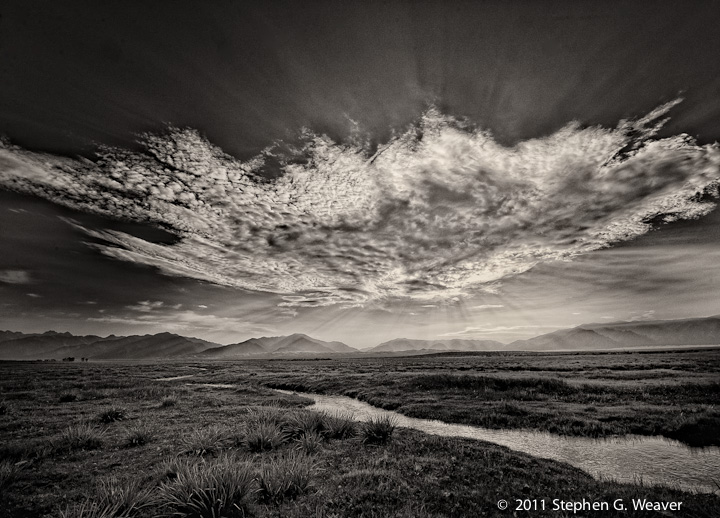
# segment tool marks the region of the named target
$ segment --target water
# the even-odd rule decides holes
[[[564,462],[579,468],[596,478],[613,479],[620,482],[667,486],[702,492],[715,492],[718,488],[713,481],[720,483],[720,447],[692,448],[673,440],[657,436],[628,436],[599,439],[560,436],[544,432],[521,430],[497,430],[465,425],[444,423],[440,421],[407,417],[395,412],[381,409],[349,397],[301,393],[301,395],[314,399],[315,403],[308,409],[329,412],[351,412],[357,421],[365,421],[373,417],[389,416],[395,419],[398,426],[415,429],[432,435],[469,438],[491,442],[538,457]],[[288,394],[292,392],[279,391]]]

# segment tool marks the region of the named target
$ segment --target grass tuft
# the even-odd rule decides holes
[[[59,400],[60,403],[71,402],[77,401],[78,397],[76,393],[67,392],[60,395]]]
[[[179,401],[178,397],[174,395],[168,395],[163,398],[160,405],[161,408],[166,408],[173,407],[177,405]]]
[[[261,421],[256,423],[248,424],[244,434],[244,444],[249,451],[256,452],[269,451],[277,448],[287,441],[287,436],[283,430],[278,424],[271,422],[265,422]]]
[[[396,425],[395,419],[389,416],[385,416],[383,417],[374,417],[362,424],[360,435],[363,443],[368,444],[384,444],[390,441]]]
[[[71,506],[67,506],[64,510],[59,510],[59,514],[60,518],[114,518],[119,517],[119,506],[111,505],[103,505],[98,503],[91,499],[87,499],[82,502]]]
[[[333,414],[327,413],[323,414],[323,419],[326,427],[325,436],[329,439],[338,439],[342,440],[352,438],[357,434],[358,428],[358,424],[353,418],[353,414],[349,412],[338,412]]]
[[[0,495],[4,489],[11,484],[16,474],[18,469],[16,464],[9,460],[5,459],[0,461]]]
[[[280,425],[284,433],[291,439],[296,439],[308,434],[313,433],[323,435],[326,430],[326,426],[323,414],[315,412],[301,410],[287,414]]]
[[[110,407],[112,408],[103,411],[98,414],[99,421],[106,424],[123,420],[127,418],[127,413],[125,409],[117,407]]]
[[[162,483],[158,489],[158,502],[166,512],[165,516],[185,518],[214,518],[223,517],[232,518],[245,516],[248,499],[251,492],[254,474],[251,466],[247,463],[237,461],[234,457],[224,456],[208,462],[180,462],[175,465],[176,472],[171,480]]]
[[[182,436],[180,440],[181,453],[200,456],[217,453],[223,448],[227,435],[227,430],[223,427],[217,425],[214,425],[203,428],[193,429]]]
[[[59,436],[55,445],[55,450],[61,452],[65,451],[84,450],[91,450],[100,448],[102,446],[105,432],[89,422],[69,426],[60,432]]]
[[[115,477],[111,477],[102,480],[98,483],[95,500],[99,507],[111,509],[115,510],[115,516],[122,517],[133,516],[142,510],[152,505],[155,501],[154,492],[154,487],[146,485],[143,480],[137,477],[122,480]]]
[[[125,447],[133,447],[142,446],[154,440],[157,432],[153,426],[143,422],[139,422],[127,428],[127,434],[125,438]]]
[[[267,461],[262,464],[257,479],[259,487],[257,491],[259,500],[264,503],[278,504],[284,500],[291,500],[307,492],[311,489],[312,478],[315,465],[310,457],[296,452],[292,452],[285,456]]]
[[[324,436],[316,432],[309,432],[297,439],[296,448],[308,454],[313,454],[318,452],[321,448],[322,444],[325,440]]]

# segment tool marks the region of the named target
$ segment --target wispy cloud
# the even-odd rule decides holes
[[[76,209],[117,218],[151,222],[175,232],[181,239],[175,244],[156,244],[121,232],[84,229],[103,253],[117,259],[155,266],[163,272],[249,290],[281,294],[283,307],[351,306],[402,298],[435,305],[480,292],[497,293],[499,282],[545,262],[566,260],[649,232],[652,222],[701,217],[715,206],[707,197],[717,194],[720,158],[719,146],[697,146],[687,134],[658,140],[654,137],[673,101],[636,121],[622,121],[615,129],[570,125],[545,138],[524,141],[511,148],[500,146],[490,135],[430,108],[417,123],[370,156],[366,149],[351,143],[336,143],[327,137],[306,132],[291,153],[274,148],[247,162],[233,159],[192,130],[171,128],[163,135],[144,135],[142,152],[103,147],[94,161],[68,159],[29,152],[12,146],[1,147],[0,186],[39,196]],[[259,174],[268,156],[281,163],[282,175],[272,181]]]
[[[144,301],[140,301],[134,305],[127,306],[127,309],[134,311],[143,312],[150,312],[155,309],[161,308],[165,305],[163,301],[154,301],[146,300]]]
[[[104,314],[98,317],[88,317],[86,321],[135,327],[145,327],[166,330],[179,333],[187,333],[191,335],[206,333],[234,333],[242,334],[255,333],[265,333],[274,331],[273,329],[244,319],[197,313],[191,310],[173,311],[158,310],[154,312],[123,314]]]
[[[30,276],[28,272],[23,270],[0,270],[0,283],[15,284],[27,284],[31,282]]]
[[[470,309],[478,310],[493,309],[502,308],[505,306],[501,304],[485,304],[483,305],[474,306]]]
[[[483,326],[469,326],[462,330],[440,334],[439,337],[466,336],[480,337],[489,334],[506,334],[524,330],[534,330],[539,331],[545,329],[556,329],[563,326],[553,325],[528,325],[502,326],[481,325]]]

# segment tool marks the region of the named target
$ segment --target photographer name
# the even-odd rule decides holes
[[[568,511],[574,513],[592,511],[607,511],[612,510],[624,511],[630,509],[637,511],[679,511],[683,503],[682,501],[663,502],[644,499],[632,499],[629,505],[622,499],[617,499],[613,501],[591,501],[584,499],[580,501],[567,501],[556,498],[546,508],[554,511]],[[544,499],[516,499],[516,511],[522,511],[545,510],[546,504]]]

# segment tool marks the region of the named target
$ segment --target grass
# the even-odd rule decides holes
[[[360,435],[363,443],[370,444],[383,445],[390,441],[391,438],[396,426],[395,420],[391,417],[387,416],[381,417],[374,417],[362,424],[360,431]]]
[[[310,432],[304,434],[296,440],[296,445],[297,449],[304,452],[309,455],[317,453],[322,447],[323,442],[325,442],[325,437],[317,432]]]
[[[336,413],[323,413],[323,419],[325,428],[324,433],[327,438],[332,439],[337,439],[342,440],[354,437],[358,431],[358,424],[354,421],[352,413],[346,412],[338,412]]]
[[[713,403],[720,398],[720,384],[717,380],[720,369],[717,352],[707,351],[695,355],[699,358],[711,357],[706,372],[696,372],[702,365],[695,365],[683,375],[675,369],[664,369],[656,373],[636,364],[637,370],[628,370],[626,365],[611,365],[618,370],[595,369],[590,372],[580,364],[576,371],[567,371],[568,361],[562,368],[562,380],[551,364],[546,367],[547,371],[537,368],[522,371],[514,364],[507,365],[497,362],[495,370],[478,363],[476,373],[458,372],[459,368],[468,369],[453,357],[393,359],[396,363],[417,364],[415,369],[403,368],[402,374],[389,368],[359,374],[353,366],[302,373],[268,373],[261,377],[268,386],[283,389],[350,396],[384,409],[397,411],[408,416],[492,428],[532,429],[573,436],[604,437],[627,434],[660,435],[679,440],[691,446],[720,445],[720,409]],[[626,374],[620,382],[616,378],[617,371]],[[494,356],[476,356],[483,361]],[[658,360],[648,355],[637,355],[652,360]],[[591,366],[596,359],[590,356]]]
[[[311,457],[296,452],[292,452],[284,456],[265,461],[261,466],[257,477],[258,487],[257,492],[260,502],[278,504],[285,500],[292,500],[303,494],[307,493],[311,488],[312,477],[315,467]]]
[[[227,428],[217,425],[212,425],[202,428],[192,429],[184,433],[180,438],[179,442],[182,454],[201,456],[205,455],[218,453],[224,446],[228,435]]]
[[[104,410],[98,414],[98,420],[102,423],[106,424],[124,420],[127,418],[127,410],[123,408],[111,407],[111,408]]]
[[[0,460],[0,492],[2,492],[6,486],[8,486],[13,480],[18,469],[15,464],[11,461],[7,459],[2,459],[4,460]]]
[[[63,452],[79,450],[94,450],[101,447],[106,434],[103,430],[88,422],[68,426],[62,430],[54,444],[55,451],[59,452]]]
[[[161,404],[160,403],[161,408],[168,408],[173,407],[177,405],[179,401],[178,397],[174,395],[168,395],[170,396],[166,396],[162,399]]]
[[[276,449],[287,441],[288,437],[277,423],[265,421],[262,421],[249,424],[244,436],[243,442],[249,451],[254,452],[260,452],[269,451]]]
[[[60,403],[72,402],[77,401],[78,397],[76,393],[67,392],[60,395],[59,400]]]
[[[114,476],[99,480],[101,481],[97,484],[95,501],[99,507],[114,510],[117,516],[130,516],[139,514],[145,509],[154,505],[156,497],[152,487],[149,487],[142,478],[136,477],[125,479],[120,479]]]
[[[157,433],[155,427],[144,422],[140,422],[132,425],[127,428],[125,443],[126,447],[134,447],[143,446],[153,441]]]
[[[254,474],[252,465],[239,461],[231,456],[223,456],[208,462],[187,462],[180,464],[174,478],[161,484],[158,489],[158,501],[165,516],[194,518],[245,517],[247,502],[251,493]]]
[[[12,404],[12,411],[0,416],[0,507],[3,518],[204,516],[231,515],[260,518],[379,517],[511,516],[495,507],[498,499],[515,497],[607,500],[641,498],[659,501],[683,501],[682,516],[700,518],[720,517],[720,496],[594,479],[567,464],[536,458],[485,442],[432,436],[382,423],[360,424],[347,414],[320,414],[307,409],[308,398],[273,392],[266,384],[283,384],[331,393],[345,393],[411,415],[427,415],[541,429],[557,428],[568,434],[606,434],[613,430],[678,430],[687,438],[697,429],[701,440],[714,430],[717,394],[712,387],[720,371],[720,353],[708,351],[654,354],[556,355],[491,354],[475,356],[346,360],[104,364],[0,363],[0,400]],[[100,423],[99,415],[113,408],[123,409],[126,420]],[[196,377],[162,383],[153,380],[195,373]],[[58,400],[64,393],[78,394],[71,405]],[[633,511],[602,516],[644,516]],[[253,448],[245,441],[254,434],[260,437]],[[208,386],[204,383],[234,385],[233,389]],[[168,397],[183,403],[161,404]]]

